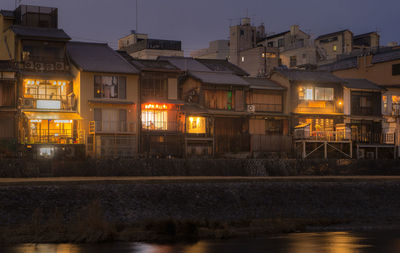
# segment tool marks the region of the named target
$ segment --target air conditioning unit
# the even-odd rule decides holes
[[[255,105],[249,104],[251,105],[247,105],[247,111],[251,113],[254,113],[255,111]]]
[[[58,71],[63,71],[65,68],[64,62],[56,62],[55,70],[56,69]]]
[[[26,61],[24,64],[24,68],[27,69],[33,70],[34,68],[34,63],[31,61]]]
[[[366,154],[366,158],[371,160],[375,159],[375,153],[373,152],[367,152]]]
[[[45,65],[46,71],[54,71],[54,64],[50,63],[48,63]]]
[[[32,99],[25,99],[27,98],[23,99],[23,105],[22,103],[23,108],[27,109],[31,109],[34,108],[34,100]]]
[[[357,155],[358,159],[365,159],[365,149],[359,149]]]
[[[40,71],[44,71],[45,69],[44,63],[38,62],[36,62],[34,66],[35,70]]]

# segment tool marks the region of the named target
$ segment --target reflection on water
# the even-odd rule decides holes
[[[299,233],[251,239],[240,239],[221,241],[203,241],[190,245],[176,244],[178,245],[158,245],[139,243],[124,243],[85,245],[67,244],[24,244],[11,247],[0,247],[0,252],[19,253],[101,253],[105,252],[126,253],[220,253],[224,252],[235,253],[267,253],[269,252],[278,253],[371,253],[400,252],[400,232],[392,233],[377,233],[373,234],[341,232],[325,232],[323,233]]]

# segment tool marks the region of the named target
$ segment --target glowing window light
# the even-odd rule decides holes
[[[33,119],[35,120],[30,120],[30,122],[35,123],[41,123],[42,121],[43,120]]]
[[[71,123],[74,121],[72,120],[54,120],[54,123]]]
[[[163,110],[167,110],[168,108],[169,107],[165,104],[147,104],[143,107],[146,109],[152,109]]]

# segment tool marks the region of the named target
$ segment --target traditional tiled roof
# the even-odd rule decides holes
[[[380,91],[384,90],[384,88],[366,79],[344,79],[345,81],[344,86],[348,88],[352,89],[369,90]]]
[[[279,69],[274,70],[279,73],[285,77],[290,81],[301,82],[327,83],[343,83],[343,80],[335,76],[331,73],[327,71],[311,71],[305,70]]]
[[[274,81],[264,78],[245,77],[242,78],[247,81],[250,85],[250,88],[256,89],[275,90],[285,90],[285,87],[284,87],[279,84],[274,82]]]
[[[210,59],[196,59],[196,60],[210,69],[210,70],[215,71],[227,72],[231,72],[237,75],[244,76],[248,76],[249,74],[239,67],[233,64],[226,60]]]
[[[192,58],[188,57],[170,57],[162,56],[157,58],[159,59],[157,60],[165,60],[169,62],[178,68],[183,71],[211,71],[211,69],[207,68],[207,67],[196,60]]]
[[[116,52],[106,44],[97,43],[75,42],[67,42],[67,52],[70,58],[75,65],[83,71],[94,72],[118,73],[135,74],[140,72],[126,60],[122,56]]]
[[[211,84],[231,85],[248,86],[249,84],[242,78],[238,76],[231,73],[217,72],[209,72],[193,71],[189,71],[189,76],[199,80],[204,83]]]
[[[35,27],[31,27],[16,25],[14,25],[9,28],[16,34],[16,35],[21,37],[38,38],[43,38],[53,40],[60,40],[67,41],[71,39],[62,29],[50,28]]]
[[[381,53],[376,53],[378,54],[373,55],[372,61],[373,65],[374,63],[378,63],[390,61],[396,60],[400,59],[400,49],[396,50],[393,50]]]
[[[171,64],[167,61],[163,60],[152,60],[136,59],[131,56],[125,51],[116,51],[129,62],[134,65],[137,69],[142,70],[164,71],[180,71],[178,68]]]
[[[347,69],[354,68],[358,67],[358,61],[357,57],[351,57],[353,58],[349,58],[337,61],[330,64],[322,65],[317,68],[320,70],[334,71]]]

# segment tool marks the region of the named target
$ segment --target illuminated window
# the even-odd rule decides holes
[[[313,100],[313,88],[299,88],[299,99],[302,100]]]
[[[38,80],[24,79],[24,97],[29,98],[45,100],[66,100],[68,93],[72,92],[72,87],[71,83],[66,81],[46,80]]]
[[[320,101],[333,101],[334,99],[334,89],[332,88],[328,88],[316,87],[315,90],[315,100]]]
[[[97,98],[105,98],[110,99],[108,98],[126,99],[126,79],[125,77],[111,76],[95,76],[94,79],[94,97]]]
[[[142,109],[142,128],[148,130],[168,130],[168,106],[166,105],[153,104],[149,104],[144,106],[144,109]]]
[[[337,45],[333,45],[333,51],[336,52],[337,50]]]
[[[30,143],[47,143],[68,144],[72,144],[73,140],[73,120],[43,120],[33,119],[29,121],[29,127],[30,131],[29,140]]]
[[[384,113],[387,113],[388,105],[387,96],[383,96],[382,99]]]
[[[186,123],[186,128],[188,133],[191,133],[202,134],[206,133],[206,121],[204,117],[188,117]]]
[[[245,61],[245,57],[243,55],[241,58],[242,63],[243,62]]]
[[[400,96],[394,95],[392,97],[392,103],[395,104],[400,104]]]

